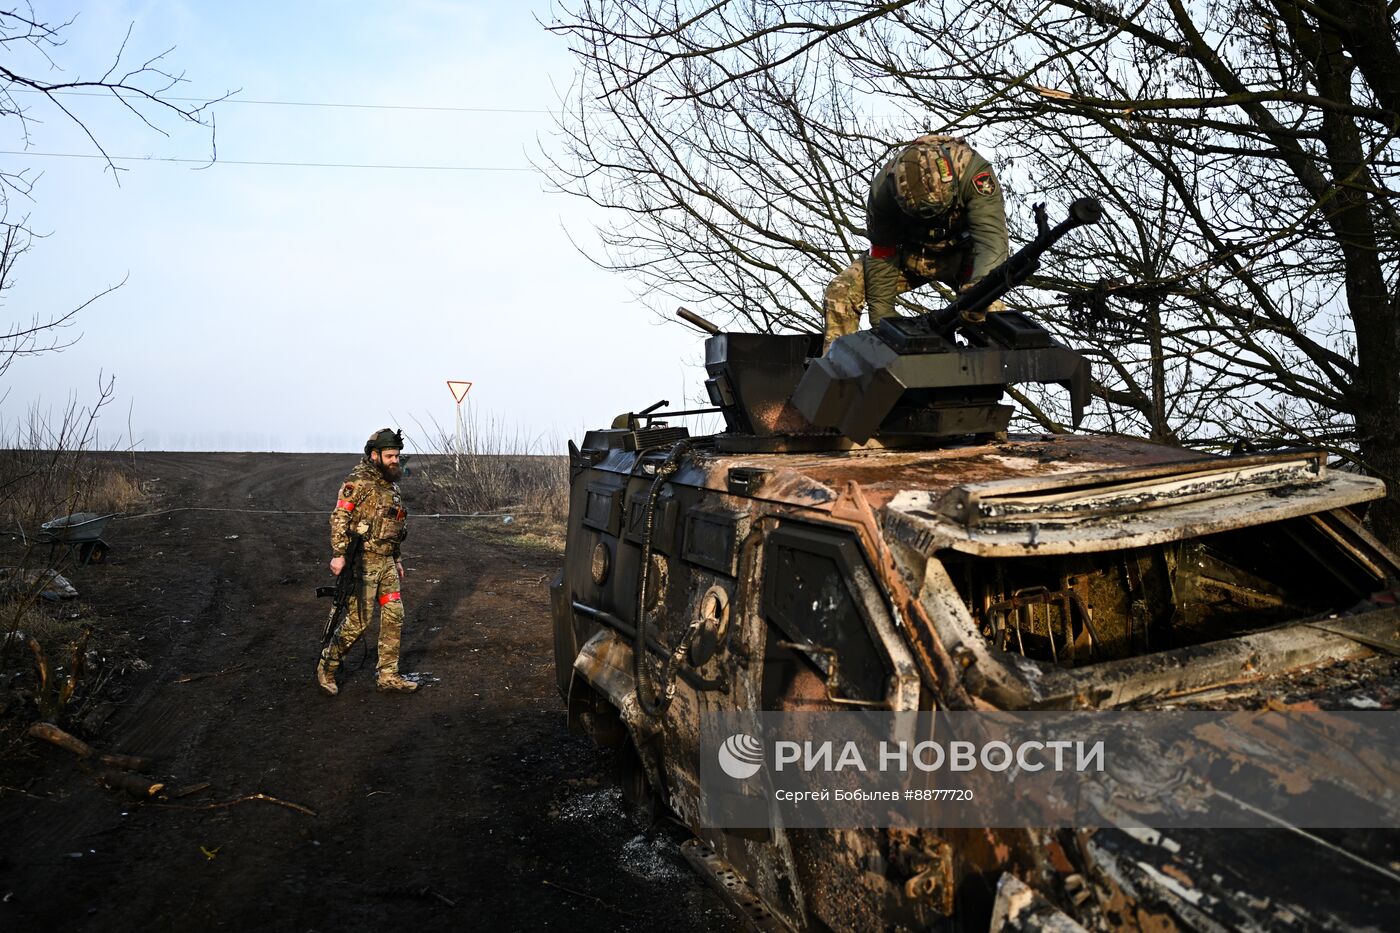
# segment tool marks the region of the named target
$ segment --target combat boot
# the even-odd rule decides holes
[[[402,692],[409,693],[415,691],[420,686],[417,682],[406,678],[395,672],[380,672],[377,677],[377,686],[380,691],[389,692]]]
[[[335,677],[336,666],[329,660],[323,658],[318,660],[316,668],[316,678],[319,689],[328,696],[334,696],[339,692]]]

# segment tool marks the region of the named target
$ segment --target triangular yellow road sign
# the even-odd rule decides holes
[[[469,381],[458,381],[448,380],[447,384],[456,402],[460,404],[466,396],[473,383]]]

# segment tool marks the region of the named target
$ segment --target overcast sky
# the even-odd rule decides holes
[[[48,234],[17,264],[2,306],[6,322],[61,313],[115,283],[126,283],[82,312],[70,334],[82,340],[61,354],[18,360],[4,377],[0,414],[7,439],[35,404],[46,410],[95,399],[99,373],[115,375],[117,397],[101,420],[104,444],[132,434],[141,449],[325,451],[354,450],[375,428],[396,423],[414,437],[432,418],[451,429],[454,405],[445,380],[471,380],[473,413],[510,435],[558,450],[585,427],[605,426],[617,412],[701,392],[700,338],[636,304],[625,280],[590,266],[568,240],[591,240],[594,214],[530,169],[530,157],[551,144],[552,113],[575,70],[564,42],[540,28],[549,6],[454,0],[403,2],[42,2],[35,10],[52,24],[77,16],[53,58],[70,78],[99,78],[132,28],[124,61],[132,65],[173,47],[164,63],[189,80],[172,94],[208,98],[238,92],[215,108],[219,162],[207,169],[171,162],[120,161],[120,184],[98,158],[94,146],[61,112],[34,99],[26,155],[2,154],[4,170],[41,172],[30,203],[11,198],[11,220],[27,212],[31,227]],[[166,120],[164,137],[105,99],[65,97],[112,157],[203,159],[210,152],[207,132]],[[251,101],[320,102],[402,108],[493,108],[504,112],[285,106]],[[6,66],[49,78],[47,62],[6,49]],[[406,169],[240,165],[237,161],[412,166]],[[10,117],[0,150],[26,150],[19,122]],[[514,171],[433,169],[429,165]]]

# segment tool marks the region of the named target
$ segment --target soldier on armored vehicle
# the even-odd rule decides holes
[[[936,279],[960,290],[979,281],[1008,258],[1008,239],[1002,191],[991,165],[961,138],[926,134],[906,145],[880,169],[872,181],[866,205],[866,226],[871,245],[868,255],[858,258],[832,281],[825,291],[825,344],[858,328],[861,304],[868,305],[870,327],[894,313],[895,297]],[[1000,306],[966,312],[969,320],[980,320],[987,310],[1000,310]]]

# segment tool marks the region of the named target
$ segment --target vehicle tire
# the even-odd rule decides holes
[[[109,551],[109,546],[104,542],[100,540],[83,543],[79,548],[79,561],[80,565],[99,564],[104,562]]]

